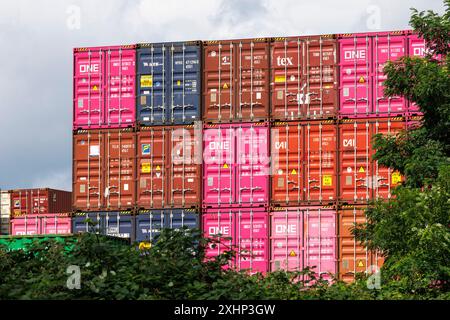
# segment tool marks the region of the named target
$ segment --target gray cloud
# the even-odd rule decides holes
[[[75,1],[63,0],[59,1],[41,0],[29,1],[18,0],[14,1],[2,1],[0,5],[0,126],[0,188],[34,187],[38,186],[71,189],[71,165],[72,150],[71,139],[72,117],[72,48],[84,46],[201,39],[221,39],[245,37],[279,36],[368,31],[367,20],[370,15],[366,10],[371,5],[379,7],[381,30],[407,28],[411,7],[443,11],[442,0],[406,0],[402,1],[380,0],[349,0],[345,1],[323,0],[309,1],[287,0],[258,1],[254,0],[232,0],[214,1],[210,0],[182,1],[171,0],[159,1],[91,0]],[[70,5],[78,6],[81,11],[80,29],[69,29],[67,23],[71,16],[66,12]]]

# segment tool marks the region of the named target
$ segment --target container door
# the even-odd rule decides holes
[[[224,205],[234,203],[234,177],[233,179],[235,164],[235,145],[234,130],[228,126],[212,126],[204,130],[204,151],[203,198],[203,202],[206,206],[217,205]]]
[[[41,222],[38,215],[29,216],[25,215],[24,217],[19,217],[11,219],[11,236],[26,235],[37,235],[41,234]]]
[[[270,80],[269,75],[269,45],[265,42],[242,42],[236,43],[236,55],[234,67],[237,87],[235,89],[236,93],[235,98],[236,104],[236,119],[252,121],[256,119],[267,119],[269,114],[269,85]]]
[[[374,72],[374,88],[373,92],[374,96],[374,108],[373,113],[380,115],[386,115],[388,116],[401,114],[407,111],[407,102],[405,98],[398,96],[387,97],[383,94],[385,88],[383,84],[387,77],[382,70],[388,61],[395,61],[407,54],[407,40],[406,36],[377,35],[373,38],[374,56],[374,64],[373,68]]]
[[[426,52],[426,47],[424,39],[419,38],[417,35],[411,35],[409,36],[408,37],[408,55],[411,57],[422,58],[425,56]],[[409,105],[408,112],[409,112],[417,114],[421,112],[417,104],[410,102],[409,101]]]
[[[167,220],[165,217],[164,211],[160,210],[148,210],[150,211],[140,212],[136,219],[136,242],[152,242],[156,241],[159,236],[161,231],[164,227],[165,221]]]
[[[249,126],[243,126],[235,127],[236,137],[236,161],[234,177],[235,177],[235,197],[234,202],[238,204],[249,204],[268,203],[269,174],[268,135],[268,127],[255,125]]]
[[[171,229],[180,229],[186,227],[190,229],[199,228],[199,215],[196,211],[189,209],[176,209],[174,210],[170,210],[169,217],[165,221],[165,227]]]
[[[110,131],[105,134],[106,142],[106,158],[105,187],[104,194],[107,210],[122,210],[134,208],[135,202],[135,177],[134,173],[136,144],[135,139],[136,135],[131,131],[126,130]]]
[[[168,135],[171,133],[166,129],[158,127],[148,127],[138,133],[138,169],[137,179],[138,177],[137,204],[140,209],[163,208],[167,205],[167,193],[168,178],[166,174]]]
[[[304,43],[301,39],[293,40],[286,39],[283,41],[276,41],[271,44],[271,54],[272,78],[271,82],[272,94],[272,103],[271,118],[279,121],[286,120],[294,120],[302,118],[305,116],[304,110],[305,104],[309,103],[309,96],[306,87],[303,82],[304,66]]]
[[[73,108],[74,112],[73,119],[74,119],[73,130],[93,128],[99,128],[103,125],[104,105],[104,67],[105,53],[100,49],[95,50],[79,51],[74,53],[74,104]]]
[[[104,179],[103,174],[104,140],[104,135],[99,131],[91,131],[87,133],[77,134],[73,136],[74,148],[74,206],[75,210],[102,210],[103,204]]]
[[[135,69],[136,53],[135,49],[121,49],[107,50],[103,53],[106,55],[105,72],[104,79],[106,80],[105,109],[105,124],[108,127],[130,127],[134,126],[135,120]]]
[[[137,50],[138,54],[138,87],[137,102],[138,118],[141,125],[147,125],[164,124],[168,121],[168,113],[166,97],[167,77],[167,68],[166,68],[168,49],[163,45],[150,45],[150,48],[141,48]]]
[[[201,78],[200,63],[201,65],[200,54],[201,50],[199,45],[195,46],[183,45],[172,45],[170,49],[170,60],[169,64],[170,72],[170,90],[167,90],[168,97],[167,101],[170,101],[170,122],[176,124],[191,124],[195,121],[200,121],[200,102]]]
[[[49,200],[50,201],[52,201],[51,196],[51,192],[44,189],[31,189],[30,191],[31,203],[31,213],[38,214],[51,213]]]
[[[363,116],[369,114],[372,110],[371,106],[372,96],[372,87],[371,83],[372,67],[372,42],[370,36],[360,37],[353,36],[352,38],[339,39],[340,49],[340,114],[350,116]]]
[[[302,167],[303,151],[303,141],[302,126],[298,123],[280,123],[271,128],[271,135],[272,143],[271,147],[272,161],[272,192],[271,201],[277,203],[286,204],[297,204],[303,200],[303,181],[302,177],[303,171]]]
[[[13,191],[11,195],[12,211],[11,211],[13,215],[18,216],[18,215],[31,214],[32,212],[30,191],[27,189],[23,189],[25,190],[19,190]]]
[[[121,212],[106,212],[101,214],[101,218],[104,222],[103,221],[104,230],[102,233],[110,236],[124,238],[128,238],[134,241],[134,226],[133,217],[129,214],[125,214]]]
[[[336,213],[334,210],[322,209],[306,209],[305,224],[305,241],[306,245],[305,249],[306,257],[306,261],[305,265],[310,266],[318,275],[322,275],[326,279],[330,279],[327,273],[335,274],[337,272],[336,265],[337,260],[336,251]]]
[[[235,212],[235,236],[234,241],[238,251],[236,262],[237,270],[249,269],[250,273],[260,272],[264,273],[268,271],[269,252],[268,229],[269,222],[268,219],[268,213],[265,211],[258,211],[251,209],[246,209]]]
[[[204,82],[204,120],[214,122],[229,122],[234,119],[234,76],[233,72],[234,58],[234,53],[235,49],[232,42],[214,45],[206,45],[204,48]]]
[[[372,173],[371,158],[371,128],[368,120],[350,120],[339,123],[340,133],[339,131],[340,155],[340,195],[339,199],[344,202],[350,203],[357,202],[367,202],[371,196],[371,178]]]
[[[305,139],[305,145],[304,164],[305,162],[304,177],[305,201],[313,203],[331,203],[336,200],[337,178],[336,174],[337,170],[336,150],[337,134],[337,127],[332,121],[330,122],[310,123],[306,125],[304,129]]]
[[[45,215],[41,217],[41,229],[42,234],[70,234],[72,229],[71,218],[67,216],[51,215]]]
[[[373,195],[374,199],[390,199],[392,195],[391,193],[393,189],[404,181],[404,177],[399,172],[383,166],[379,165],[377,160],[373,164],[373,173],[372,186],[374,194]],[[406,128],[406,124],[404,120],[400,118],[392,118],[394,119],[380,120],[375,120],[372,125],[372,136],[376,134],[391,135],[395,135]],[[371,150],[372,155],[377,151]]]
[[[278,210],[271,213],[271,271],[283,270],[290,271],[301,271],[304,267],[304,260],[305,256],[304,247],[305,245],[303,236],[304,234],[304,216],[303,211],[299,209],[291,210],[284,209],[279,211]]]
[[[235,214],[230,210],[223,210],[219,209],[217,210],[211,211],[202,214],[202,226],[204,237],[214,239],[214,242],[210,243],[208,248],[206,250],[206,260],[214,259],[217,255],[222,254],[226,251],[229,251],[233,249],[234,229],[234,220]]]
[[[338,92],[337,83],[338,79],[337,64],[337,45],[336,40],[324,38],[310,38],[305,41],[304,60],[305,65],[302,83],[305,88],[297,98],[304,107],[303,113],[306,117],[315,119],[335,117],[338,109]]]
[[[201,130],[196,130],[191,126],[189,127],[174,127],[170,128],[170,167],[168,171],[170,175],[169,181],[169,202],[172,207],[180,207],[184,208],[197,207],[200,205],[201,191],[201,165],[197,157],[201,152]]]

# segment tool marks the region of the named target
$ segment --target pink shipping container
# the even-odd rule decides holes
[[[221,239],[219,243],[213,248],[212,246],[208,249],[206,254],[207,258],[211,258],[231,249],[235,249],[237,253],[235,258],[232,262],[231,267],[241,270],[247,269],[251,273],[261,272],[263,273],[268,271],[269,253],[269,215],[265,208],[222,208],[218,209],[208,209],[203,213],[202,220],[203,231],[206,237],[212,237],[220,234],[224,237],[228,237],[232,239]]]
[[[325,278],[329,279],[328,273],[337,274],[337,257],[336,210],[332,207],[288,207],[282,208],[278,207],[273,209],[270,214],[271,218],[271,234],[270,239],[271,245],[271,271],[275,271],[281,269],[289,271],[300,271],[308,266],[314,271]]]
[[[134,44],[133,45],[117,46],[82,48],[74,48],[74,67],[73,92],[74,96],[73,113],[73,130],[84,129],[113,128],[134,127],[136,119],[135,83],[136,73],[136,52]]]
[[[11,235],[29,235],[52,234],[71,234],[71,218],[66,214],[31,214],[11,219]]]
[[[426,52],[426,48],[424,39],[420,38],[419,38],[417,34],[413,34],[409,36],[408,37],[408,55],[411,57],[416,57],[421,58],[425,56]],[[414,103],[410,102],[409,105],[408,111],[413,114],[416,115],[422,114],[420,111],[418,106]]]
[[[228,206],[263,206],[268,204],[269,196],[269,132],[268,123],[225,124],[218,125],[212,124],[205,125],[204,136],[203,195],[203,207]]]

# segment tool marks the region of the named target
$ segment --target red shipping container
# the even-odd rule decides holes
[[[201,201],[201,160],[202,153],[201,136],[201,127],[192,125],[184,126],[144,127],[137,133],[138,153],[138,160],[137,177],[138,181],[137,200],[137,206],[141,209],[170,208],[199,208]]]
[[[381,118],[377,119],[343,119],[339,124],[339,200],[343,203],[365,203],[372,199],[389,199],[393,188],[405,179],[399,173],[390,169],[378,165],[378,161],[373,161],[372,157],[376,152],[373,148],[372,138],[376,134],[395,134],[406,128],[406,123],[404,118]]]
[[[35,189],[19,189],[11,190],[11,212],[13,216],[16,216],[28,214],[55,213],[60,212],[71,212],[71,192],[46,188],[37,188]]]
[[[381,267],[384,261],[382,255],[376,252],[369,251],[363,244],[356,240],[350,230],[357,224],[361,224],[366,222],[365,213],[366,206],[344,206],[338,210],[339,228],[339,278],[347,282],[355,280],[356,273],[364,272],[365,273],[374,273]]]
[[[304,203],[329,204],[334,203],[337,199],[337,124],[331,120],[321,120],[323,121],[295,122],[275,123],[271,129],[272,175],[272,185],[271,202],[275,205],[291,205],[295,206]]]
[[[236,250],[236,257],[231,262],[230,266],[239,270],[247,269],[251,273],[261,272],[264,273],[268,271],[269,253],[269,226],[268,213],[265,208],[220,208],[218,209],[207,209],[202,216],[202,225],[203,231],[206,237],[212,238],[220,234],[223,238],[217,238],[219,243],[208,248],[206,253],[207,259],[211,259],[219,254],[232,249]]]
[[[83,129],[116,128],[133,127],[136,121],[136,91],[135,86],[136,70],[136,52],[134,44],[133,45],[118,46],[83,48],[74,49],[74,83],[73,126],[74,130]]]
[[[337,274],[336,211],[333,207],[291,207],[287,208],[277,207],[271,213],[271,271],[275,271],[281,269],[289,271],[300,271],[309,266],[312,270],[326,279],[330,279],[328,273]]]
[[[269,44],[267,39],[248,39],[244,40],[209,41],[204,43],[203,86],[203,119],[208,122],[221,122],[267,120],[269,116],[269,84],[270,80],[269,73]]]
[[[25,215],[21,217],[14,217],[11,221],[11,235],[30,235],[53,234],[71,234],[71,217],[67,214],[45,214],[35,214]]]
[[[224,205],[228,207],[235,206],[267,206],[269,199],[269,129],[267,123],[244,123],[236,124],[205,125],[204,138],[203,195],[203,207],[213,207]]]
[[[317,119],[335,117],[338,111],[338,99],[337,42],[332,35],[280,38],[275,38],[271,44],[271,92],[272,96],[271,117],[275,121],[307,119]]]
[[[73,208],[78,211],[109,211],[133,209],[135,205],[135,162],[136,134],[130,129],[112,129],[110,130],[100,130],[78,131],[73,138],[73,188],[74,192],[73,199]]]

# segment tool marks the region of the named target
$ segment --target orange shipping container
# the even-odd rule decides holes
[[[203,119],[208,122],[220,122],[268,120],[269,116],[269,84],[270,80],[269,73],[269,44],[267,39],[249,39],[245,40],[210,41],[204,42],[203,87]]]
[[[365,223],[366,221],[364,210],[366,209],[366,206],[344,206],[338,210],[338,220],[339,255],[339,278],[347,282],[355,280],[356,273],[365,272],[371,273],[376,272],[377,268],[381,267],[384,261],[383,256],[377,253],[369,251],[358,241],[354,237],[351,232],[351,230],[356,224]]]
[[[337,41],[331,35],[320,36],[279,38],[275,38],[271,45],[271,95],[272,99],[271,110],[271,118],[277,121],[291,120],[331,118],[336,116],[339,107],[338,98],[337,46]]]
[[[135,204],[135,134],[132,129],[112,129],[108,130],[83,130],[77,131],[73,138],[73,205],[75,211],[109,211],[133,209]]]

